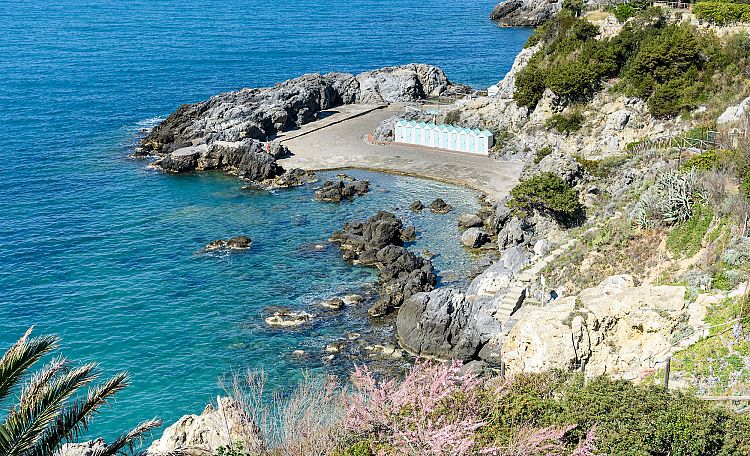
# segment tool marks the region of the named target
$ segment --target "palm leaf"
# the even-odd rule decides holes
[[[61,372],[69,368],[69,363],[65,358],[59,356],[55,358],[41,370],[33,375],[22,389],[18,402],[18,406],[22,407],[36,398],[52,380],[56,376]]]
[[[64,406],[65,401],[71,397],[76,391],[96,378],[95,364],[91,363],[82,366],[53,379],[35,396],[34,400],[26,404],[22,404],[10,411],[6,419],[0,426],[0,454],[17,455],[24,455],[35,446],[48,427],[54,422]]]
[[[8,349],[0,360],[0,403],[4,400],[10,392],[19,382],[28,368],[29,368],[47,353],[56,348],[59,340],[58,336],[47,336],[33,339],[29,339],[33,326],[9,349]]]
[[[122,452],[125,448],[132,449],[135,443],[142,441],[146,434],[149,434],[152,430],[161,426],[163,422],[155,419],[143,422],[127,433],[120,436],[112,443],[104,449],[94,453],[92,456],[114,456]]]
[[[106,382],[91,389],[88,394],[86,400],[76,402],[59,414],[53,425],[48,428],[41,439],[30,453],[35,456],[46,456],[54,453],[64,442],[78,438],[81,433],[86,431],[90,420],[97,412],[99,408],[107,404],[108,399],[128,385],[128,375],[124,373],[119,373]]]

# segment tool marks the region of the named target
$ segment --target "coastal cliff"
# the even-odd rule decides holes
[[[502,26],[509,27],[534,27],[540,25],[555,15],[560,9],[562,5],[562,0],[506,0],[494,7],[492,12],[489,17]]]

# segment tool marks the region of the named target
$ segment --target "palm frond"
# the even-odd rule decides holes
[[[55,349],[59,340],[58,336],[46,336],[37,338],[29,339],[33,326],[9,349],[8,349],[0,360],[0,403],[4,400],[10,392],[20,381],[26,371],[30,367],[46,354]]]
[[[90,419],[96,415],[99,408],[107,404],[108,399],[128,385],[128,374],[123,372],[114,376],[102,384],[90,389],[87,398],[82,401],[77,401],[59,414],[54,424],[50,426],[30,454],[36,456],[46,456],[54,453],[66,441],[77,439],[81,433],[87,430]]]
[[[48,427],[55,422],[65,403],[78,389],[89,383],[97,377],[96,364],[90,363],[72,370],[51,380],[32,401],[18,406],[10,411],[4,422],[0,426],[0,454],[19,455],[25,454],[33,449]]]
[[[33,375],[22,389],[18,402],[18,406],[21,407],[33,400],[39,394],[40,394],[56,375],[68,368],[70,364],[64,357],[59,356],[54,359],[38,372]]]
[[[140,423],[139,425],[127,433],[120,436],[112,443],[107,446],[107,448],[94,453],[92,456],[114,456],[121,453],[126,449],[132,449],[135,444],[142,442],[143,438],[154,429],[159,427],[164,423],[160,420],[155,419]]]

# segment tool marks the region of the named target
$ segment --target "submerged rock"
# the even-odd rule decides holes
[[[283,311],[276,311],[273,315],[266,318],[265,321],[269,326],[282,327],[295,327],[306,323],[312,319],[312,315],[303,311]]]
[[[320,303],[321,307],[332,310],[340,310],[344,308],[345,303],[342,299],[338,298],[331,298]]]

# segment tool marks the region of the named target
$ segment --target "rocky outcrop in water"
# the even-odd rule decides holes
[[[165,429],[161,437],[152,443],[146,452],[146,456],[164,456],[177,454],[184,455],[211,455],[216,454],[216,450],[221,447],[233,447],[239,445],[246,451],[252,454],[260,452],[262,447],[257,428],[251,421],[239,403],[229,398],[218,397],[216,407],[210,405],[199,415],[186,415],[170,426]]]
[[[352,180],[346,183],[343,179],[338,181],[326,181],[322,187],[315,191],[315,198],[320,201],[331,202],[337,203],[346,200],[351,200],[358,196],[361,196],[369,192],[369,182],[366,180]]]
[[[406,299],[419,292],[432,290],[437,282],[437,278],[433,271],[433,266],[430,261],[416,255],[403,247],[404,239],[407,235],[401,221],[394,214],[382,211],[364,222],[350,222],[345,225],[343,230],[336,232],[330,240],[339,246],[345,259],[354,263],[378,268],[381,286],[380,299],[368,310],[371,316],[383,316],[401,306]]]
[[[429,205],[430,209],[433,213],[440,214],[445,214],[453,210],[453,207],[449,204],[445,202],[442,198],[437,198]]]
[[[226,251],[240,251],[249,249],[252,245],[252,240],[246,236],[237,236],[226,240],[221,239],[210,242],[203,249],[204,252]]]
[[[563,3],[562,0],[507,0],[495,6],[490,16],[490,18],[503,26],[512,27],[535,27],[542,24],[556,14],[561,8]]]

